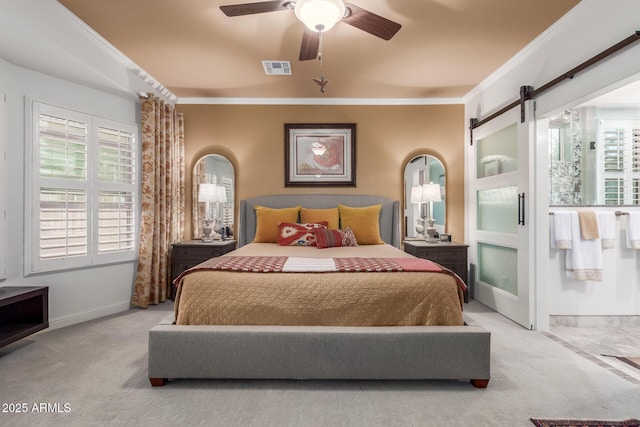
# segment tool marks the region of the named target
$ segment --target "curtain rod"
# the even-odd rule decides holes
[[[621,50],[640,39],[640,30],[637,30],[630,36],[621,41],[561,75],[545,84],[536,90],[531,86],[520,86],[520,98],[485,118],[481,120],[477,118],[471,118],[470,123],[471,139],[470,144],[473,145],[473,129],[474,129],[488,122],[505,113],[520,104],[521,112],[521,122],[524,122],[525,116],[524,106],[526,101],[532,99],[567,79],[573,79],[576,74],[597,63],[615,53]]]

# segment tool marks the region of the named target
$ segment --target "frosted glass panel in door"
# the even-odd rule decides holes
[[[518,273],[517,262],[517,249],[478,242],[477,246],[478,262],[478,279],[487,284],[516,296],[518,295],[518,284],[517,277]]]
[[[511,172],[517,170],[517,125],[513,124],[498,131],[484,138],[477,140],[477,177],[481,178]]]
[[[483,231],[489,231],[507,233],[517,233],[518,203],[517,185],[492,188],[477,191],[477,229]]]

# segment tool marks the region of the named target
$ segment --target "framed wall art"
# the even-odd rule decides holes
[[[285,187],[341,186],[346,187],[356,187],[356,124],[285,124]]]

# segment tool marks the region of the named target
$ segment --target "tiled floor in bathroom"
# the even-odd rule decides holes
[[[634,357],[640,357],[640,316],[627,317],[623,316],[617,316],[590,318],[581,319],[578,323],[571,318],[563,318],[552,318],[550,331],[547,335],[575,352],[599,365],[604,367],[635,384],[640,384],[640,370],[633,367],[613,356]]]

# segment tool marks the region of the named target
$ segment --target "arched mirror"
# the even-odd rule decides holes
[[[205,240],[221,239],[223,234],[225,238],[234,232],[235,171],[233,165],[225,156],[217,154],[207,154],[198,160],[193,167],[192,188],[192,222],[193,238]]]
[[[404,172],[405,198],[404,202],[405,232],[405,239],[424,239],[428,241],[441,233],[446,232],[446,220],[445,167],[439,159],[431,155],[419,155],[412,158],[405,167]]]

